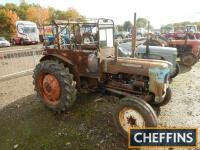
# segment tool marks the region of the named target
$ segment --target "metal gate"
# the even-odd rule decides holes
[[[0,50],[0,82],[3,81],[18,77],[32,74],[32,72],[35,66],[39,61],[42,55],[42,48],[38,48],[27,48],[12,50]]]

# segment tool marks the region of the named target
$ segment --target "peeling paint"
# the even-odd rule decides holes
[[[170,72],[169,68],[159,68],[155,67],[157,68],[150,68],[149,71],[149,75],[154,75],[156,79],[156,81],[160,83],[164,83],[164,81],[167,74],[168,76]]]
[[[166,76],[170,74],[170,69],[168,68],[161,68],[155,67],[157,68],[150,68],[149,71],[149,88],[150,92],[154,93],[155,95],[155,100],[157,101],[159,101],[163,100],[163,99],[165,95],[166,89],[168,85],[168,84],[165,80]]]

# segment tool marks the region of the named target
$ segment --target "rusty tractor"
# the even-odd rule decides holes
[[[177,39],[169,40],[161,36],[154,37],[150,39],[149,44],[149,45],[154,46],[162,46],[173,47],[177,48],[178,53],[178,57],[180,58],[181,63],[187,66],[192,66],[198,62],[200,57],[200,40],[198,39],[191,38],[192,34],[191,36],[192,33],[187,33],[185,37],[181,39],[175,40]]]
[[[157,117],[151,105],[160,106],[166,105],[171,100],[171,91],[169,85],[169,75],[172,64],[168,62],[159,60],[153,60],[133,58],[128,58],[118,57],[117,53],[118,51],[118,44],[114,42],[114,24],[113,20],[100,18],[101,19],[81,19],[62,21],[52,21],[52,32],[54,36],[54,42],[52,43],[44,42],[44,54],[34,71],[33,78],[36,91],[42,103],[50,109],[57,112],[61,112],[66,110],[72,106],[76,99],[77,92],[88,91],[95,91],[99,89],[122,96],[123,97],[120,101],[120,105],[115,110],[114,115],[114,121],[120,133],[126,137],[128,132],[129,127],[157,126]]]

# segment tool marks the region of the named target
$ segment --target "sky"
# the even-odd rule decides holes
[[[160,28],[160,26],[165,24],[184,21],[189,21],[193,22],[198,21],[200,22],[200,0],[144,0],[26,0],[26,2],[31,3],[37,3],[45,7],[50,6],[56,8],[54,9],[66,10],[71,7],[75,8],[79,11],[81,15],[83,15],[87,17],[96,18],[100,17],[112,19],[115,21],[115,24],[123,24],[124,21],[129,20],[133,22],[134,12],[138,13],[137,14],[137,18],[144,17],[148,19],[154,28]],[[20,0],[0,0],[0,4],[10,3],[10,2],[18,4],[20,3]]]

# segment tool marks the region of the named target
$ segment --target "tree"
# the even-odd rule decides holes
[[[16,31],[15,24],[16,22],[19,18],[16,13],[11,10],[3,9],[1,9],[0,12],[0,31],[1,31],[0,33],[1,35],[7,37],[5,38],[10,38]]]
[[[14,12],[17,12],[18,10],[18,6],[16,4],[12,3],[6,3],[5,6],[6,9],[11,10]]]
[[[37,6],[37,7],[35,6],[31,6],[33,7],[29,7],[27,11],[27,19],[36,23],[39,25],[41,25],[45,23],[45,21],[49,20],[49,18],[50,18],[48,9]]]
[[[81,18],[81,16],[77,10],[73,8],[70,8],[66,11],[65,16],[66,14],[66,19],[72,19],[77,18]]]
[[[54,14],[54,18],[59,20],[63,20],[66,19],[65,12],[64,11],[56,10]]]
[[[16,31],[16,29],[15,24],[18,19],[19,21],[19,18],[16,13],[10,10],[7,12],[8,24],[10,29],[10,33],[15,33]]]
[[[0,31],[1,33],[0,34],[3,34],[5,31],[5,29],[7,25],[6,22],[7,24],[8,19],[6,13],[7,15],[7,11],[4,9],[0,9]]]
[[[72,8],[70,8],[66,11],[56,10],[52,7],[50,7],[47,9],[42,7],[38,4],[30,4],[25,2],[27,1],[23,0],[19,0],[21,1],[19,6],[13,3],[7,3],[4,5],[0,4],[0,36],[4,36],[9,37],[15,32],[15,25],[16,21],[20,18],[22,20],[29,20],[35,22],[39,25],[41,25],[47,22],[48,23],[53,19],[59,19],[63,20],[75,18],[83,18],[82,20],[84,21],[84,17],[80,15],[80,14],[76,9]]]
[[[174,30],[173,25],[172,24],[168,24],[166,25],[162,25],[161,28],[161,32],[163,33],[167,33],[173,30]]]
[[[183,21],[185,22],[175,23],[173,24],[175,32],[176,31],[185,31],[185,26],[192,23],[188,22],[189,21]]]
[[[55,9],[52,7],[48,7],[49,17],[49,22],[53,20],[54,18],[55,20]]]
[[[121,25],[117,25],[116,27],[116,31],[120,32],[123,31],[123,26]]]
[[[132,27],[132,25],[130,21],[125,21],[123,25],[123,29],[126,31],[130,31]]]
[[[80,14],[77,10],[73,8],[69,8],[67,11],[63,11],[57,10],[54,12],[54,18],[60,20],[74,19],[77,18],[84,18],[84,17],[80,15]]]
[[[17,10],[17,13],[21,20],[27,20],[27,16],[26,18],[27,15],[26,15],[28,8],[32,5],[30,5],[23,0],[22,0]]]
[[[147,29],[148,27],[148,20],[145,18],[138,18],[137,21],[137,27],[139,28],[143,28]]]

